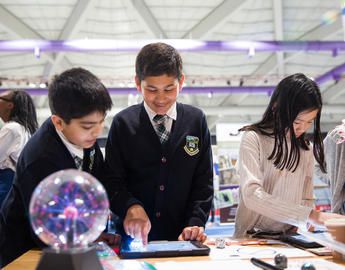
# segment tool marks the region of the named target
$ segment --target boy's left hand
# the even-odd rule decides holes
[[[205,233],[204,234],[204,229],[203,227],[193,226],[188,226],[190,227],[185,227],[182,232],[178,238],[179,241],[184,240],[196,240],[202,243],[205,242],[205,241],[207,237]]]
[[[102,232],[100,236],[94,241],[97,242],[103,242],[107,244],[108,246],[115,247],[119,247],[121,243],[121,235],[117,234],[113,234],[104,232]]]

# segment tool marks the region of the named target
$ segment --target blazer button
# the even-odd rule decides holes
[[[159,218],[160,216],[160,212],[156,212],[156,217]]]
[[[166,161],[166,157],[163,156],[161,160],[163,162],[161,163],[166,163],[167,159]]]
[[[159,191],[164,191],[165,188],[164,185],[160,185],[159,189],[161,190]]]

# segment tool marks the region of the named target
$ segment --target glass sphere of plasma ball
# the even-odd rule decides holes
[[[75,169],[59,171],[48,176],[36,187],[32,195],[29,208],[31,225],[37,236],[46,244],[54,248],[64,249],[84,247],[95,240],[105,228],[109,212],[109,204],[105,189],[98,180],[89,174]]]

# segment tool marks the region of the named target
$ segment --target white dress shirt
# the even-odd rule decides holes
[[[16,172],[16,165],[20,154],[23,148],[29,139],[30,137],[30,133],[26,131],[24,127],[18,123],[13,121],[11,121],[6,123],[0,130],[0,169],[4,169],[9,168]]]
[[[171,132],[172,124],[175,119],[176,121],[177,114],[176,105],[176,101],[169,109],[165,115],[167,115],[168,116],[164,123],[165,127],[167,131]],[[145,101],[144,102],[144,106],[147,113],[149,117],[150,121],[156,132],[157,132],[157,129],[158,125],[153,119],[157,114],[149,107]]]
[[[74,158],[76,156],[83,160],[84,153],[83,148],[71,143],[68,140],[61,131],[56,130],[59,136],[64,144],[65,145],[72,156]]]

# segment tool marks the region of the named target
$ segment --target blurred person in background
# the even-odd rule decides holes
[[[322,173],[322,172],[319,166],[316,166],[315,173],[319,176],[321,181],[325,182],[330,187],[331,199],[331,212],[340,214],[345,215],[345,150],[345,119],[343,119],[341,123],[329,131],[327,135],[323,141],[324,145],[326,168],[327,173]]]
[[[21,152],[26,143],[38,127],[36,112],[33,101],[29,94],[24,91],[10,90],[0,94],[0,116],[4,123],[5,123],[0,130],[0,208],[2,203],[6,197],[12,185],[18,159]]]

